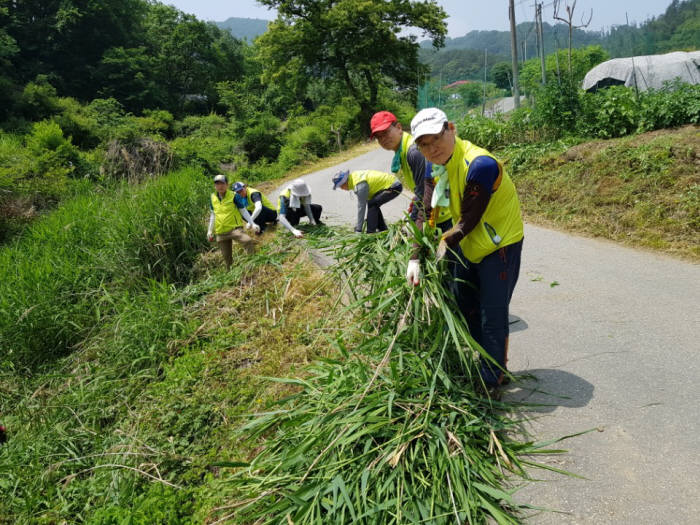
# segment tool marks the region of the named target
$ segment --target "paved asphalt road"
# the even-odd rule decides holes
[[[509,368],[515,373],[538,378],[508,387],[506,398],[548,404],[529,410],[528,429],[538,442],[590,429],[594,431],[555,446],[568,449],[565,455],[539,458],[552,466],[574,472],[586,479],[571,478],[536,469],[532,474],[544,481],[528,483],[516,494],[519,501],[565,512],[532,514],[529,524],[700,524],[700,344],[698,334],[700,314],[700,266],[606,242],[526,225],[521,274],[511,305],[511,314],[521,319],[512,325]],[[379,149],[342,164],[304,177],[311,186],[314,201],[324,205],[323,217],[327,223],[353,225],[356,202],[346,191],[331,191],[330,177],[339,168],[389,170],[391,154]],[[400,197],[385,208],[385,218],[396,220],[409,201]]]

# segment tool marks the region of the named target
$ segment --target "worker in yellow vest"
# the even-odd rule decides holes
[[[272,204],[269,200],[262,192],[240,181],[235,183],[232,187],[233,192],[235,192],[234,200],[236,205],[239,209],[246,209],[250,214],[252,219],[260,228],[260,234],[264,231],[268,224],[277,222],[277,212]]]
[[[235,193],[229,190],[228,178],[222,174],[214,176],[215,191],[210,195],[210,217],[207,235],[209,241],[213,242],[215,238],[219,246],[227,268],[230,269],[232,262],[232,241],[234,240],[240,243],[249,254],[254,251],[255,241],[243,231],[244,227],[258,233],[260,227],[253,222],[252,218],[246,209],[239,209],[234,202]]]
[[[333,176],[333,190],[340,188],[347,191],[354,191],[358,199],[357,208],[357,217],[355,232],[359,233],[363,231],[363,225],[365,221],[365,210],[367,221],[366,233],[374,233],[378,231],[384,231],[388,229],[381,211],[381,206],[395,198],[402,192],[402,184],[391,174],[373,170],[362,170],[353,172],[347,171],[340,171]]]
[[[458,137],[454,123],[449,122],[444,112],[436,108],[427,108],[417,113],[411,121],[412,134],[424,157],[435,165],[444,166],[446,177],[442,189],[448,196],[454,226],[443,234],[437,252],[439,259],[448,251],[460,248],[468,262],[460,277],[466,282],[458,299],[459,307],[468,323],[472,336],[483,348],[491,359],[482,358],[481,376],[485,385],[491,389],[502,384],[507,363],[508,337],[508,308],[519,274],[524,233],[518,196],[514,184],[499,161],[488,151]]]
[[[394,114],[388,111],[379,111],[373,115],[370,121],[371,134],[369,138],[375,138],[382,148],[394,152],[394,156],[392,160],[391,170],[403,185],[415,194],[409,209],[410,217],[421,229],[424,220],[429,219],[432,211],[430,199],[424,203],[424,196],[427,190],[431,194],[436,182],[431,163],[427,161],[415,144],[412,136],[404,130]],[[440,207],[436,219],[437,226],[443,232],[448,230],[452,225],[449,207]]]
[[[279,222],[297,238],[303,238],[303,232],[296,228],[303,216],[307,217],[310,225],[314,226],[323,224],[321,221],[322,205],[318,204],[312,203],[311,191],[309,187],[303,179],[295,179],[279,194],[277,211],[279,215]]]

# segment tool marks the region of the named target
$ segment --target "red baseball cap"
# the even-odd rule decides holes
[[[374,114],[371,119],[370,123],[371,133],[370,138],[373,138],[375,133],[388,129],[397,119],[395,115],[388,111],[381,111]]]

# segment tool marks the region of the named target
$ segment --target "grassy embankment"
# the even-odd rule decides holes
[[[562,143],[522,146],[503,151],[502,156],[507,160],[517,187],[526,219],[531,222],[605,238],[632,246],[652,249],[696,261],[700,260],[700,127],[688,126],[682,128],[656,131],[618,139],[593,141],[571,146]]]
[[[276,241],[274,233],[264,236],[262,250],[252,258],[240,254],[233,272],[222,272],[218,252],[207,250],[204,215],[210,184],[198,170],[186,170],[134,187],[123,185],[117,191],[72,199],[32,225],[19,239],[0,248],[0,313],[0,422],[7,427],[9,441],[0,447],[0,523],[38,523],[75,522],[118,523],[128,515],[137,523],[202,523],[222,496],[215,487],[220,469],[212,464],[243,453],[240,443],[231,440],[241,414],[267,404],[290,389],[264,380],[260,376],[284,376],[291,367],[328,353],[330,346],[322,336],[345,325],[331,315],[338,295],[333,284],[323,280],[300,247],[286,235]],[[342,154],[350,157],[367,150],[365,145]]]

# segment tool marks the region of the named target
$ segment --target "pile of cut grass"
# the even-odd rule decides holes
[[[478,372],[478,355],[483,352],[473,340],[443,283],[444,268],[428,260],[421,287],[409,289],[402,274],[412,243],[394,226],[385,235],[336,237],[331,241],[338,244],[335,270],[345,281],[347,292],[355,298],[344,314],[351,318],[356,328],[341,332],[333,341],[339,353],[336,359],[323,359],[309,367],[303,377],[273,380],[298,387],[299,391],[256,415],[240,430],[240,436],[258,447],[248,456],[225,464],[237,470],[227,482],[237,496],[219,509],[218,519],[244,523],[486,523],[490,518],[500,523],[517,523],[526,506],[513,501],[512,477],[528,479],[527,466],[549,467],[533,462],[528,455],[559,452],[545,449],[548,444],[520,440],[519,417],[508,414],[515,408],[490,398],[483,388]],[[433,250],[430,238],[414,231],[428,251]]]

